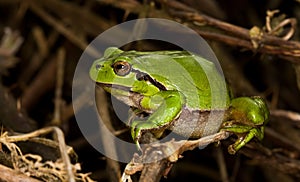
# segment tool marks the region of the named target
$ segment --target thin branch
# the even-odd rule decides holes
[[[58,51],[57,60],[57,71],[55,95],[55,99],[54,102],[55,106],[54,110],[54,114],[52,122],[53,125],[58,126],[60,125],[62,121],[61,118],[62,106],[63,102],[62,97],[62,92],[64,76],[65,62],[65,50],[64,48],[60,48]]]
[[[271,111],[271,115],[279,117],[283,117],[291,120],[295,122],[298,122],[300,125],[300,113],[290,111],[284,110],[271,110],[270,113]]]
[[[225,33],[218,33],[220,37],[216,40],[229,44],[234,45],[239,45],[245,48],[255,51],[272,54],[277,54],[289,57],[293,57],[299,64],[299,59],[297,60],[295,59],[300,57],[300,43],[295,41],[288,41],[282,38],[271,35],[266,34],[266,33],[262,35],[261,39],[257,40],[260,45],[258,49],[255,49],[252,45],[251,40],[253,39],[250,35],[249,30],[241,27],[224,22],[200,13],[194,12],[175,11],[171,9],[170,14],[181,19],[182,22],[188,22],[190,27],[192,24],[194,29],[199,31],[201,27],[197,28],[195,25],[207,26],[207,25],[221,30]],[[235,40],[244,41],[244,44],[238,44],[237,41],[232,42],[228,41],[230,37],[235,38],[230,40]],[[174,1],[167,1],[169,6],[173,7],[172,3],[170,3]],[[290,19],[293,23],[291,24],[295,24],[296,19]],[[207,33],[207,31],[202,31],[202,33]],[[213,39],[213,36],[209,37]],[[202,34],[199,32],[200,35],[204,35]]]
[[[103,135],[101,136],[105,152],[105,153],[109,153],[111,155],[116,157],[117,159],[117,154],[116,150],[115,141],[113,137],[110,136],[112,135],[108,135],[104,134],[107,132],[103,132],[103,125],[109,129],[110,131],[114,132],[114,129],[111,122],[112,121],[109,113],[107,100],[106,99],[105,93],[103,89],[96,89],[96,98],[97,102],[101,105],[97,105],[100,107],[97,107],[99,115],[98,116],[98,120],[103,122],[105,124],[99,124],[100,128],[100,133]],[[114,159],[107,158],[107,170],[110,175],[109,176],[111,181],[118,181],[121,177],[121,172],[120,167],[117,161],[113,160]]]
[[[97,50],[96,50],[92,47],[88,47],[88,43],[84,40],[81,39],[74,33],[63,25],[64,24],[50,15],[39,6],[38,7],[38,3],[30,3],[30,6],[29,6],[32,11],[38,15],[46,22],[52,26],[59,32],[65,36],[66,38],[72,42],[77,46],[83,50],[85,50],[90,53],[89,54],[97,57],[99,54]]]
[[[231,24],[211,17],[201,13],[194,9],[180,2],[172,0],[166,0],[162,1],[160,0],[156,2],[163,5],[164,9],[162,10],[158,10],[154,8],[149,9],[148,17],[175,19],[180,22],[184,22],[188,26],[195,30],[202,36],[209,39],[214,40],[233,46],[238,46],[256,52],[271,54],[280,56],[281,58],[298,63],[299,63],[300,51],[300,43],[296,41],[288,41],[283,38],[272,35],[268,35],[267,33],[264,33],[261,38],[256,40],[259,44],[258,48],[253,47],[252,43],[253,37],[251,37],[248,29]],[[131,12],[132,13],[140,14],[140,11],[143,11],[142,5],[135,0],[134,3],[130,0],[131,4],[127,5],[117,3],[111,0],[105,0],[100,2],[104,3],[109,4],[115,7],[123,9]],[[296,19],[292,18],[288,19],[291,24],[291,28],[293,29],[296,23]],[[217,29],[215,31],[209,30],[210,31],[203,30],[204,27],[208,27]],[[285,26],[284,22],[281,26]],[[293,32],[291,29],[289,32]]]
[[[229,182],[229,178],[228,177],[226,165],[223,152],[221,148],[219,147],[217,147],[216,150],[216,156],[219,168],[222,181],[223,182]]]

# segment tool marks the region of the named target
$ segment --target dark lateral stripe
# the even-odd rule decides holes
[[[154,79],[149,75],[140,71],[133,69],[132,68],[132,72],[136,73],[136,78],[139,80],[149,81],[151,83],[155,86],[160,90],[163,91],[167,90],[164,85],[163,85],[159,82]]]

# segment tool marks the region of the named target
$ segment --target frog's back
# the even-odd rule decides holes
[[[229,104],[229,100],[230,100],[226,85],[226,82],[224,78],[216,68],[214,63],[198,56],[194,55],[189,55],[191,56],[183,58],[175,59],[176,61],[187,70],[189,70],[191,77],[183,79],[186,81],[177,86],[181,87],[180,91],[184,93],[188,93],[188,102],[191,103],[190,107],[197,108],[197,102],[200,102],[200,109],[207,110],[222,109],[226,108]],[[195,93],[194,89],[191,90],[184,85],[188,81],[192,89],[193,87],[197,90],[198,98]]]
[[[156,52],[146,52],[145,54],[135,55],[134,64],[141,64],[140,69],[145,70],[152,77],[157,79],[155,80],[169,87],[165,89],[170,90],[175,89],[181,92],[185,97],[187,106],[192,109],[210,110],[213,109],[223,109],[227,107],[229,103],[229,95],[226,86],[225,80],[216,69],[214,63],[198,56],[184,51],[160,51]]]

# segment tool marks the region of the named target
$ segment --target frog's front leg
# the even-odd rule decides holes
[[[152,96],[145,96],[140,102],[141,108],[148,110],[152,110],[153,112],[145,121],[141,121],[137,120],[133,121],[131,125],[131,134],[133,139],[137,145],[143,131],[148,130],[155,131],[155,133],[159,138],[166,126],[172,121],[179,115],[183,105],[183,96],[177,91],[168,90],[166,91],[162,91]]]
[[[264,136],[264,128],[267,123],[269,119],[269,112],[266,104],[262,98],[258,97],[239,97],[241,98],[236,98],[231,101],[231,105],[228,112],[228,121],[224,122],[222,126],[221,130],[231,132],[237,135],[238,137],[237,141],[234,144],[230,145],[228,149],[229,153],[233,154],[249,142],[254,137],[258,139],[258,140],[262,140]]]

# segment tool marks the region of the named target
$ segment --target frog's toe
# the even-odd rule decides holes
[[[138,151],[142,151],[141,147],[139,143],[139,141],[136,141],[135,143]]]
[[[228,153],[234,155],[242,146],[241,145],[242,139],[240,138],[239,137],[235,143],[228,146]]]
[[[162,132],[158,132],[161,130],[157,130],[158,126],[154,123],[142,121],[133,121],[131,125],[131,135],[134,141],[138,146],[140,148],[138,143],[140,140],[142,136],[145,132],[150,131],[150,133],[152,129],[156,129],[155,133],[157,137],[160,137]]]
[[[254,129],[252,130],[250,130],[247,134],[243,135],[240,135],[236,142],[228,147],[228,151],[230,154],[234,154],[248,143],[256,136],[256,131],[258,130]]]
[[[137,121],[133,121],[135,122],[132,122],[131,127],[131,135],[133,139],[134,143],[135,143],[139,146],[137,147],[140,148],[139,145],[139,143],[138,143],[141,136],[141,128],[138,127],[138,124],[141,122]]]
[[[234,154],[244,146],[246,145],[245,140],[243,138],[239,138],[235,143],[230,145],[228,148],[229,155],[230,154]]]
[[[237,151],[235,149],[234,144],[233,144],[229,146],[228,149],[228,153],[234,155]]]
[[[141,129],[134,127],[132,127],[131,130],[131,135],[135,144],[136,144],[138,150],[142,151],[141,148],[140,143],[139,145],[139,140],[141,136]]]

